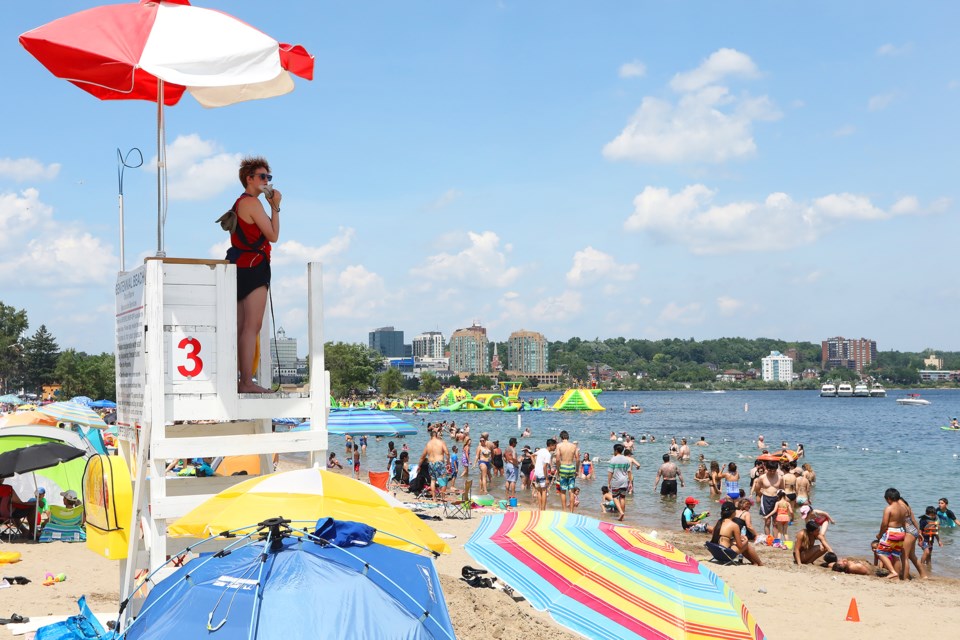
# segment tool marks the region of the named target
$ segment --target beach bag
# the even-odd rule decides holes
[[[237,231],[238,223],[238,216],[235,208],[232,208],[219,217],[215,222],[219,224],[224,231],[232,234]]]

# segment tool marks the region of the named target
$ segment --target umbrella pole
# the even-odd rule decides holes
[[[125,273],[125,265],[124,242],[125,237],[124,228],[124,211],[123,196],[122,192],[118,195],[119,201],[119,245],[120,271]]]
[[[163,232],[164,212],[165,170],[164,117],[163,113],[164,95],[164,83],[162,79],[158,79],[157,118],[157,257],[164,257],[164,237]]]

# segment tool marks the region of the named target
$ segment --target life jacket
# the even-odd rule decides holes
[[[939,535],[939,521],[937,517],[932,518],[928,519],[923,529],[922,533],[924,537],[931,538]]]

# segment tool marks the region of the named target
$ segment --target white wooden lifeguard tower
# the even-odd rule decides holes
[[[182,458],[260,455],[262,472],[271,472],[273,454],[303,452],[322,461],[328,445],[326,428],[329,405],[329,376],[323,366],[321,264],[307,264],[310,382],[308,394],[237,394],[237,330],[236,267],[226,261],[161,258],[148,258],[140,268],[119,274],[116,286],[116,343],[119,449],[133,476],[133,506],[126,559],[121,563],[121,602],[131,596],[137,570],[155,570],[195,540],[180,538],[167,540],[167,525],[213,495],[250,476],[166,477],[167,460]],[[259,384],[269,388],[273,380],[269,346],[270,326],[266,317],[260,339]],[[312,429],[307,431],[273,433],[272,418],[310,418]]]

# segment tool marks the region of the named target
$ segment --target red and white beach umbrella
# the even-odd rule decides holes
[[[283,44],[244,22],[219,11],[191,6],[188,0],[142,0],[138,3],[100,6],[69,15],[22,34],[19,42],[52,73],[103,100],[140,99],[158,103],[158,253],[162,253],[161,196],[163,189],[164,144],[163,105],[175,105],[187,91],[204,107],[216,107],[289,93],[294,87],[292,74],[311,81],[315,60],[302,46]]]

